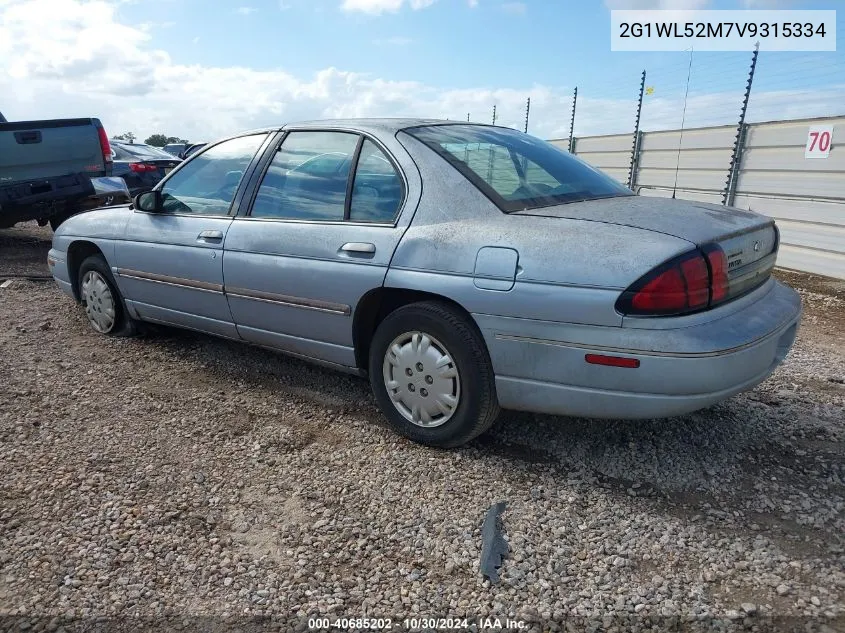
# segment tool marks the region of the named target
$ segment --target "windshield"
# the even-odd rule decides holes
[[[148,160],[163,159],[173,160],[173,156],[157,148],[151,146],[139,144],[131,144],[116,143],[112,142],[112,146],[115,152],[115,157],[119,160],[142,159]]]
[[[542,140],[511,129],[477,125],[442,125],[408,129],[407,132],[430,147],[454,166],[505,212],[510,212],[580,201],[611,197],[634,195],[632,191],[568,153]]]

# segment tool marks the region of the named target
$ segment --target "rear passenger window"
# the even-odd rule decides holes
[[[371,140],[364,140],[356,170],[350,206],[350,220],[360,222],[369,222],[392,223],[397,213],[402,200],[403,189],[401,180],[393,165],[381,150]]]
[[[343,220],[347,186],[352,159],[359,138],[357,134],[337,132],[302,132],[290,132],[275,156],[258,190],[251,217],[334,221]]]

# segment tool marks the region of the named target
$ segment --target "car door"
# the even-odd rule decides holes
[[[240,336],[245,340],[338,365],[355,367],[352,324],[355,307],[365,293],[382,285],[390,259],[407,224],[408,215],[399,212],[404,208],[416,206],[418,191],[409,200],[406,176],[383,146],[370,137],[351,131],[297,130],[288,133],[262,175],[247,214],[236,216],[227,236],[223,263],[227,298]]]
[[[223,290],[223,248],[226,235],[232,221],[231,208],[241,182],[268,135],[264,133],[243,136],[223,141],[181,167],[160,185],[162,208],[157,214],[133,209],[123,241],[116,249],[117,274],[129,308],[137,318],[205,331],[218,335],[238,338]]]

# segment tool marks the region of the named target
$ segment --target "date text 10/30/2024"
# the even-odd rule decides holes
[[[506,618],[489,617],[469,618],[434,618],[416,617],[399,619],[385,618],[339,618],[320,617],[308,619],[308,629],[312,631],[335,630],[417,630],[421,629],[436,630],[464,630],[473,627],[479,630],[517,630],[528,628],[529,624],[525,621]]]

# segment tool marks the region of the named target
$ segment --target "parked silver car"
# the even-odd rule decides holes
[[[425,120],[350,120],[309,122],[250,132],[212,144],[174,170],[152,191],[138,195],[133,205],[96,210],[71,218],[58,229],[48,259],[57,284],[83,305],[94,330],[110,335],[131,334],[139,320],[174,325],[271,348],[369,377],[376,399],[395,430],[416,441],[449,448],[466,442],[490,427],[501,407],[554,414],[607,418],[667,417],[709,406],[762,382],[785,357],[795,338],[801,310],[798,294],[771,278],[779,243],[773,220],[750,212],[702,203],[641,197],[574,157],[530,135],[499,127]]]

